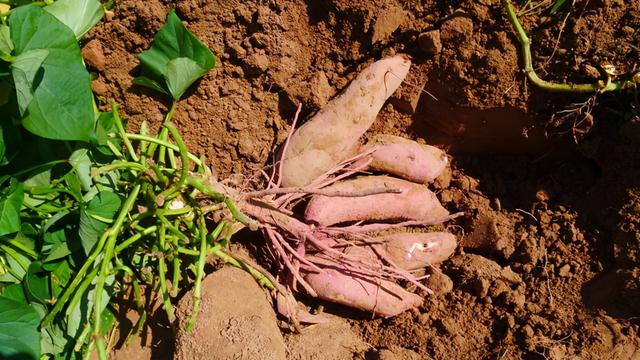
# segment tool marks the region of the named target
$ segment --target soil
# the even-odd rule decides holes
[[[499,0],[422,2],[405,0],[328,1],[216,0],[130,0],[117,2],[111,14],[87,36],[83,53],[95,76],[92,89],[104,100],[103,108],[114,98],[133,132],[146,120],[152,131],[157,130],[169,105],[162,98],[131,83],[138,70],[137,54],[146,49],[172,6],[193,32],[219,57],[218,65],[195,86],[176,109],[175,121],[192,152],[204,154],[223,179],[232,174],[255,175],[258,169],[269,167],[274,150],[284,140],[298,103],[303,105],[302,119],[319,109],[367,64],[387,54],[404,53],[411,56],[414,65],[404,85],[385,107],[370,132],[398,135],[440,146],[451,153],[454,169],[450,186],[437,194],[448,209],[467,213],[449,228],[459,236],[460,245],[455,256],[443,264],[432,285],[440,290],[421,307],[391,319],[372,319],[365,314],[330,306],[326,309],[348,320],[352,332],[368,347],[352,351],[344,358],[529,359],[640,359],[640,166],[640,105],[635,89],[613,94],[584,95],[548,93],[530,84],[520,70],[517,40]],[[532,41],[534,67],[541,77],[554,81],[589,82],[599,79],[599,66],[612,65],[620,74],[640,70],[640,2],[620,0],[575,0],[555,15],[548,13],[553,1],[527,2],[540,7],[520,8],[520,18]],[[308,342],[286,338],[301,357],[324,358],[312,351],[319,339],[313,336]],[[169,351],[159,357],[172,358]]]

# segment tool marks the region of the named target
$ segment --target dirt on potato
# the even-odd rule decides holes
[[[347,319],[353,331],[367,347],[349,352],[348,358],[385,359],[418,358],[453,359],[570,359],[640,359],[640,177],[640,122],[637,89],[597,96],[553,93],[538,89],[522,73],[517,39],[506,17],[501,0],[458,1],[365,0],[361,1],[186,0],[182,1],[118,0],[112,13],[87,36],[82,49],[87,63],[95,75],[92,87],[106,108],[114,98],[133,132],[146,120],[153,132],[158,129],[169,105],[156,95],[131,83],[139,70],[136,55],[146,49],[171,7],[218,57],[218,65],[197,84],[176,109],[175,122],[192,152],[204,154],[221,179],[237,173],[252,176],[271,165],[273,151],[284,141],[298,102],[303,105],[303,119],[320,108],[347,84],[363,66],[383,56],[400,52],[410,55],[414,64],[405,83],[382,111],[370,132],[397,135],[440,146],[451,154],[454,168],[450,186],[437,192],[447,209],[467,213],[449,228],[459,236],[460,248],[429,284],[439,290],[422,307],[390,319],[373,319],[368,315],[329,305],[327,310]],[[640,2],[620,0],[571,0],[554,16],[549,11],[554,1],[542,0],[519,8],[519,17],[532,41],[533,67],[542,78],[555,81],[592,82],[602,78],[602,68],[610,64],[619,74],[640,70]],[[307,343],[288,338],[287,343],[299,347],[294,354],[316,354],[316,339]],[[173,358],[171,352],[155,353],[154,357]]]

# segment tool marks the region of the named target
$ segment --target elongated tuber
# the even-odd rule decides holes
[[[362,191],[368,189],[376,189],[385,188],[402,190],[402,193],[380,194],[355,198],[349,197],[329,197],[318,195],[312,197],[305,211],[305,220],[321,226],[329,226],[340,223],[359,221],[422,221],[426,224],[435,224],[440,223],[450,214],[440,203],[435,194],[422,185],[404,180],[386,176],[363,176],[350,180],[341,181],[324,189],[335,191]]]
[[[287,150],[282,161],[282,176],[281,183],[283,187],[293,187],[306,186],[325,172],[350,156],[357,147],[359,139],[371,125],[385,102],[399,86],[406,75],[411,63],[406,57],[399,55],[377,61],[361,72],[340,95],[333,99],[321,110],[295,132],[291,136]]]

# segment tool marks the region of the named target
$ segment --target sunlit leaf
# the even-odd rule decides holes
[[[94,114],[90,78],[89,74],[84,66],[75,34],[54,16],[37,6],[27,5],[16,8],[9,18],[14,52],[19,56],[31,50],[47,50],[49,53],[38,72],[32,89],[33,97],[26,109],[22,124],[29,131],[39,136],[51,139],[88,141],[92,138],[94,125]]]
[[[101,3],[97,0],[57,0],[52,4],[45,7],[44,9],[55,16],[59,20],[72,30],[78,40],[96,24],[97,24],[104,15],[104,11]]]
[[[136,83],[163,92],[169,92],[175,100],[178,100],[192,83],[203,75],[215,65],[215,58],[209,49],[185,27],[173,10],[170,11],[165,24],[155,36],[151,48],[139,55],[144,72]]]

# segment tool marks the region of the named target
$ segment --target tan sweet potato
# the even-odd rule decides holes
[[[391,317],[423,303],[423,298],[407,291],[393,282],[364,275],[346,270],[344,266],[326,262],[323,267],[324,273],[304,270],[304,279],[314,288],[318,297],[324,300],[348,306],[372,313],[384,317]]]
[[[323,189],[331,191],[361,191],[369,189],[400,189],[403,193],[393,193],[379,194],[360,197],[330,197],[318,195],[312,197],[305,211],[305,220],[321,226],[328,226],[344,222],[363,221],[423,221],[427,223],[440,223],[450,214],[440,203],[435,194],[422,185],[396,178],[385,176],[363,176],[350,180],[341,181]]]
[[[411,63],[406,57],[399,55],[380,60],[372,64],[360,73],[341,94],[334,98],[319,112],[291,135],[287,151],[282,160],[282,176],[281,183],[283,187],[292,187],[305,186],[321,175],[352,155],[359,139],[371,125],[385,102],[398,87],[408,72]]]
[[[398,176],[417,183],[424,184],[431,182],[439,176],[447,167],[449,163],[446,153],[434,146],[420,144],[414,141],[400,137],[391,135],[377,135],[374,139],[367,144],[363,150],[373,149],[370,169]]]

